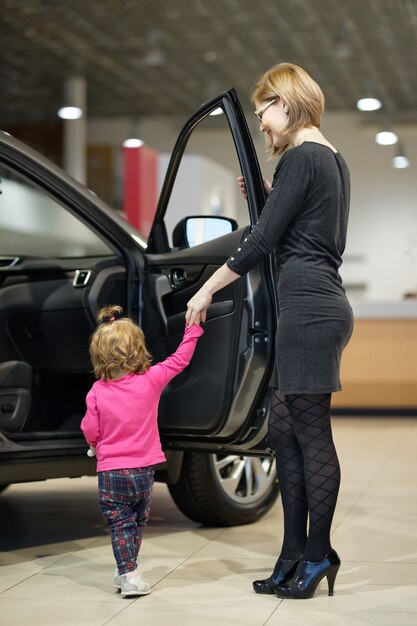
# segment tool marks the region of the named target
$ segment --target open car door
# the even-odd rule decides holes
[[[256,222],[265,200],[262,177],[250,133],[235,90],[231,89],[202,106],[186,123],[177,141],[169,163],[145,258],[146,270],[143,322],[149,346],[156,360],[162,360],[175,350],[182,337],[187,301],[229,257]],[[268,259],[247,275],[215,294],[204,327],[205,333],[200,340],[190,366],[167,387],[161,399],[159,415],[160,432],[167,448],[238,452],[261,447],[266,433],[266,419],[268,411],[268,383],[273,363],[275,328],[275,305],[272,261]],[[244,177],[248,195],[247,205],[239,212],[234,208],[234,215],[239,222],[237,230],[221,235],[191,246],[181,232],[186,231],[187,217],[193,215],[196,221],[204,215],[229,216],[226,204],[236,202],[227,186],[224,169],[214,158],[202,163],[197,141],[191,155],[186,150],[197,132],[204,140],[214,136],[219,123],[211,114],[223,111],[222,120],[227,119],[235,161],[230,173],[235,196],[240,196],[235,178],[241,173]],[[208,181],[215,169],[220,181],[207,195]],[[193,195],[197,186],[202,192],[198,198]],[[204,124],[209,127],[210,135],[206,132]]]

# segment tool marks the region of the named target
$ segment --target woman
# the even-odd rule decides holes
[[[339,375],[341,354],[352,333],[353,317],[338,271],[345,246],[350,196],[350,176],[344,158],[319,130],[325,97],[316,82],[300,67],[284,62],[269,69],[258,83],[252,96],[261,128],[273,156],[282,155],[271,186],[265,181],[268,198],[257,225],[223,266],[217,270],[189,302],[186,317],[187,323],[192,323],[200,316],[203,322],[214,293],[245,274],[270,253],[274,253],[278,270],[277,291],[279,309],[275,366],[270,385],[273,389],[269,433],[276,455],[284,515],[284,534],[281,552],[270,577],[253,583],[256,593],[273,593],[282,598],[308,598],[313,596],[320,581],[326,576],[331,596],[340,561],[330,542],[330,531],[340,483],[340,469],[332,437],[330,418],[331,393],[341,390]],[[240,177],[239,183],[245,195],[244,180]]]

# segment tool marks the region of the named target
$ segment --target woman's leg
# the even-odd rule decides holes
[[[330,418],[330,410],[331,394],[316,394],[314,395],[294,395],[286,396],[287,405],[291,414],[292,423],[304,460],[304,474],[308,505],[309,519],[309,527],[308,538],[304,553],[303,559],[309,561],[321,561],[331,550],[330,531],[340,484],[340,468],[337,455],[333,441]]]
[[[293,428],[293,420],[284,396],[275,389],[272,394],[272,402],[269,423],[269,435],[276,453],[277,472],[279,480],[284,517],[284,536],[280,559],[297,560],[303,555],[307,537],[307,520],[308,510],[304,479],[303,455]]]

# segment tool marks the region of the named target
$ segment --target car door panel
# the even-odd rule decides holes
[[[212,305],[209,307],[203,335],[200,339],[189,367],[168,386],[162,396],[159,411],[159,423],[162,436],[172,446],[194,446],[199,442],[216,444],[238,445],[252,431],[259,431],[259,411],[266,415],[267,384],[273,363],[272,355],[275,327],[271,261],[269,259],[243,277],[214,294]],[[249,132],[235,92],[231,90],[203,106],[186,124],[174,149],[161,195],[145,259],[147,274],[145,313],[146,329],[156,361],[165,358],[179,345],[188,300],[227,259],[237,247],[250,228],[245,227],[208,242],[178,251],[169,248],[164,216],[186,144],[193,130],[205,116],[219,106],[226,113],[241,167],[247,187],[249,204],[248,223],[256,223],[264,198],[263,184]]]
[[[209,307],[207,314],[207,322],[217,318],[229,315],[233,312],[234,306],[233,300],[228,300],[214,303]],[[170,336],[178,334],[182,332],[184,328],[185,311],[171,316],[166,319],[167,327],[167,336]]]
[[[237,246],[247,230],[241,229],[218,239],[199,245],[198,250],[194,248],[163,254],[145,254],[145,260],[151,297],[155,299],[161,325],[161,330],[166,336],[181,332],[183,328],[187,302],[192,296],[225,261]],[[233,312],[234,303],[229,289],[215,295],[213,303],[208,312],[208,320]],[[180,276],[184,279],[178,284],[175,280],[175,276]]]
[[[240,300],[241,284],[230,288],[225,301],[215,302],[209,317],[204,327],[205,333],[198,343],[196,351],[191,363],[186,370],[174,379],[166,389],[161,399],[159,407],[159,424],[162,431],[173,433],[182,433],[188,436],[197,433],[201,435],[216,435],[223,422],[224,406],[230,404],[235,357],[236,335],[239,331],[239,325],[235,323],[238,317],[235,302]],[[158,333],[147,332],[148,344],[156,361],[162,360],[175,351],[181,339],[185,326],[185,310],[181,300],[185,298],[181,296],[180,312],[167,318],[167,333]],[[159,317],[163,303],[157,306],[155,301],[155,307],[145,312],[145,319]],[[220,342],[224,349],[219,353],[217,349]],[[205,349],[202,353],[199,349],[204,342]],[[217,266],[210,266],[213,271]]]
[[[24,362],[32,368],[33,374],[31,415],[24,427],[27,432],[51,430],[60,431],[72,431],[80,435],[79,424],[85,408],[85,395],[93,381],[88,347],[90,336],[95,326],[94,318],[97,310],[107,302],[114,302],[124,306],[126,301],[126,270],[117,257],[102,259],[40,260],[22,259],[14,267],[1,269],[0,304],[0,362],[15,361]]]
[[[94,326],[94,314],[105,302],[114,301],[124,305],[125,295],[125,268],[118,264],[110,268],[101,269],[104,260],[97,261],[95,266],[91,259],[77,259],[74,266],[74,260],[63,262],[46,261],[41,264],[25,261],[9,270],[0,270],[3,282],[0,288],[0,314],[1,336],[7,341],[1,342],[0,355],[1,361],[19,358],[29,363],[35,368],[65,370],[85,371],[91,368],[88,356],[88,340]],[[74,276],[77,270],[89,270],[89,280],[85,285],[79,286],[74,285]],[[107,261],[116,264],[117,260]]]
[[[157,275],[150,273],[147,280],[148,284],[148,291],[154,294],[154,299],[158,316],[160,331],[164,336],[167,336],[183,332],[184,328],[186,310],[188,301],[196,290],[203,285],[206,280],[210,277],[219,266],[200,267],[199,278],[194,282],[192,287],[183,288],[173,286],[169,278],[172,271],[171,266],[161,266],[160,271]],[[221,301],[215,301],[209,308],[207,319],[211,319],[225,315],[233,312],[234,304],[232,299],[228,296],[228,292],[224,291],[221,295]]]
[[[253,403],[258,396],[267,372],[264,365],[270,359],[272,323],[267,308],[263,310],[265,282],[261,277],[261,268],[256,268],[248,276],[234,282],[215,294],[204,325],[204,335],[199,341],[192,361],[186,372],[175,378],[165,391],[161,399],[159,410],[159,424],[162,433],[173,439],[195,438],[232,439],[245,430],[248,415],[244,415],[244,407],[247,402]],[[218,248],[217,259],[224,263],[231,252],[230,236],[226,236],[186,251],[163,255],[145,255],[148,278],[148,291],[152,305],[145,315],[145,320],[152,320],[147,335],[150,339],[152,352],[158,361],[169,355],[178,346],[184,327],[186,306],[189,299],[220,266],[209,263],[198,266],[195,259],[213,259],[213,249],[208,255],[207,248]],[[186,272],[188,267],[193,267],[198,278],[193,284],[185,287],[175,287],[169,279],[173,267],[180,268]],[[158,332],[151,333],[156,319]],[[259,318],[254,319],[255,309]],[[240,238],[246,233],[242,229]]]

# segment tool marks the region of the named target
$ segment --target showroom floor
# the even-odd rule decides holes
[[[341,556],[342,562],[333,598],[327,596],[324,581],[313,599],[302,601],[279,600],[272,596],[259,596],[252,591],[251,580],[269,575],[278,547],[282,525],[280,503],[262,520],[255,525],[232,528],[202,528],[185,518],[174,506],[164,485],[156,485],[151,522],[146,532],[142,551],[141,570],[154,587],[151,595],[135,599],[122,599],[112,588],[113,561],[107,531],[97,510],[95,478],[57,480],[11,487],[0,496],[0,625],[85,626],[137,626],[141,624],[160,626],[246,625],[347,626],[360,625],[397,626],[417,624],[417,511],[416,485],[417,465],[417,418],[355,418],[335,417],[334,434],[342,466],[342,486],[333,531],[333,544]]]

